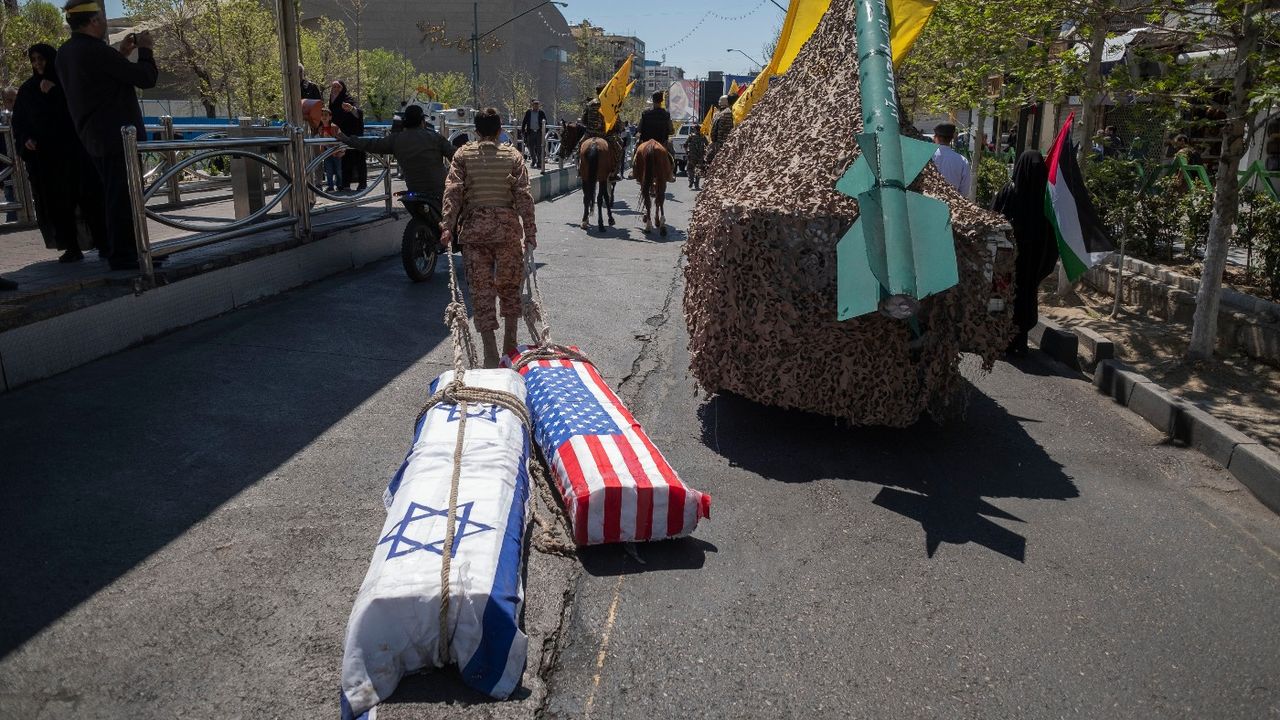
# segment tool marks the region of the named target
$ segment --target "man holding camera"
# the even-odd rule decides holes
[[[109,264],[114,271],[139,268],[121,130],[123,126],[135,126],[139,141],[147,139],[135,88],[149,89],[156,85],[158,71],[153,55],[153,40],[149,32],[129,34],[117,50],[106,43],[109,25],[99,0],[69,0],[63,11],[73,35],[59,49],[56,60],[57,73],[62,80],[69,110],[78,135],[91,158],[101,181],[105,204]],[[138,56],[137,63],[129,60],[136,49]]]

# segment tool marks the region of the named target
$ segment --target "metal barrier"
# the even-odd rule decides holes
[[[369,155],[381,169],[362,193],[340,196],[326,192],[313,181],[314,174],[325,158],[338,149],[336,141],[326,138],[305,138],[302,128],[253,126],[245,123],[235,128],[221,127],[193,140],[138,141],[136,128],[127,126],[122,129],[142,288],[154,286],[154,260],[179,252],[205,246],[272,229],[291,227],[294,237],[301,240],[311,233],[313,216],[374,202],[383,202],[389,212],[392,208],[390,161],[382,156]],[[236,206],[236,217],[223,220],[195,220],[171,216],[147,205],[163,191],[167,201],[182,196],[178,181],[185,173],[217,159],[238,167],[242,173],[232,181],[232,198]],[[147,221],[192,233],[181,237],[153,242]],[[143,164],[145,155],[163,158],[159,165],[150,169]],[[335,204],[312,208],[317,197],[333,200]],[[230,133],[262,133],[258,135],[228,137]],[[172,127],[163,131],[172,136]]]
[[[14,226],[24,226],[34,224],[36,218],[33,201],[33,196],[25,164],[17,147],[11,124],[9,124],[9,112],[5,111],[0,128],[0,137],[3,137],[5,152],[0,154],[0,187],[13,187],[13,200],[8,199],[7,195],[0,199],[0,212],[17,214],[16,223],[5,223]]]

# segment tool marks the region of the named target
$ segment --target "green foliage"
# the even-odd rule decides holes
[[[1107,226],[1113,237],[1119,237],[1123,232],[1123,222],[1128,219],[1116,213],[1131,207],[1135,203],[1142,180],[1136,163],[1114,158],[1108,158],[1091,164],[1089,174],[1086,178],[1086,186],[1093,204],[1101,219]]]
[[[1247,189],[1242,191],[1240,212],[1237,221],[1235,244],[1247,250],[1251,259],[1249,271],[1261,270],[1260,283],[1267,287],[1272,299],[1280,299],[1280,202],[1275,201],[1267,194]]]
[[[976,192],[976,202],[983,207],[989,207],[998,193],[1008,182],[1010,178],[1010,166],[998,158],[984,154],[976,174],[977,187]]]
[[[1165,178],[1157,183],[1156,191],[1138,196],[1131,217],[1124,215],[1117,216],[1128,220],[1128,241],[1127,250],[1131,255],[1152,260],[1171,259],[1174,254],[1174,249],[1182,239],[1180,184],[1175,178]],[[1130,201],[1130,197],[1121,195],[1117,200]]]
[[[1213,208],[1213,192],[1197,183],[1180,197],[1180,213],[1183,219],[1182,231],[1184,252],[1190,257],[1195,257],[1196,251],[1204,248],[1208,235]]]
[[[426,83],[426,76],[418,72],[411,61],[401,53],[377,47],[364,53],[364,93],[363,98],[366,113],[379,121],[389,119],[401,102],[414,97],[417,87]]]
[[[42,0],[32,0],[15,12],[0,9],[0,77],[5,85],[17,86],[31,75],[30,63],[26,53],[29,46],[43,42],[57,47],[67,36],[61,13],[55,6]]]
[[[450,108],[467,104],[470,96],[470,80],[467,75],[457,72],[447,73],[428,73],[425,77],[425,84],[435,95],[435,101],[439,102]]]
[[[322,17],[313,28],[301,28],[300,33],[300,54],[309,79],[319,85],[327,96],[329,83],[334,80],[353,81],[355,74],[355,56],[352,50],[346,28],[342,22],[329,17]]]

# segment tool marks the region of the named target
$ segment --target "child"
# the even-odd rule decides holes
[[[346,151],[340,144],[339,149],[325,159],[323,165],[325,177],[325,192],[334,192],[341,183],[341,159]],[[321,122],[318,134],[323,137],[337,138],[338,128],[332,122],[332,113],[327,107],[321,110]]]

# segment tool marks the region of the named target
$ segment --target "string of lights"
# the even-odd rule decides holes
[[[761,0],[750,10],[737,16],[729,16],[708,10],[702,16],[690,29],[685,35],[668,45],[651,51],[655,55],[660,55],[678,47],[688,40],[705,24],[708,19],[716,19],[721,21],[732,22],[743,20],[755,14],[765,5],[768,0]]]

